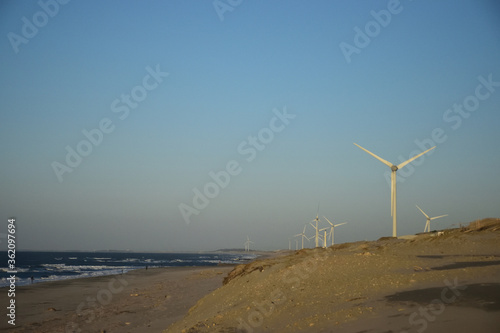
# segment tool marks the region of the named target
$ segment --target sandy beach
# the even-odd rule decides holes
[[[487,332],[496,333],[500,331],[500,219],[489,219],[471,223],[469,227],[417,235],[399,239],[390,237],[377,240],[342,244],[331,247],[269,253],[247,264],[231,266],[140,269],[121,275],[43,283],[18,288],[16,295],[17,312],[16,327],[7,327],[5,319],[1,324],[1,331],[18,332],[170,332],[182,333],[217,332],[425,332]]]
[[[0,331],[17,332],[36,332],[40,333],[71,332],[160,332],[171,324],[181,319],[199,298],[221,286],[224,277],[232,270],[233,266],[185,267],[145,269],[131,271],[122,275],[97,277],[35,284],[28,286],[18,287],[16,293],[16,326],[8,325],[5,319],[0,324]],[[2,297],[2,308],[7,305],[6,298]],[[7,293],[6,288],[2,288],[1,293]]]

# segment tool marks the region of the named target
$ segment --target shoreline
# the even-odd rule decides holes
[[[79,252],[69,251],[45,251],[29,253],[33,251],[17,251],[16,256],[17,261],[24,264],[16,268],[16,286],[23,286],[30,285],[34,283],[45,283],[54,281],[65,280],[122,274],[137,269],[166,267],[213,266],[223,263],[230,264],[239,264],[248,262],[258,257],[259,253],[248,254],[234,251],[230,253],[215,252],[203,254],[191,253],[168,253],[116,252],[104,253],[83,251]],[[0,289],[9,285],[7,269],[3,267],[0,282]]]
[[[146,330],[159,332],[182,318],[200,298],[222,286],[223,279],[236,265],[226,265],[222,266],[191,266],[154,268],[133,270],[123,274],[91,277],[46,282],[23,286],[16,286],[16,326],[7,324],[8,317],[4,315],[0,327],[0,331],[19,332],[78,332],[79,328],[83,332],[121,332],[125,329],[129,332],[142,332]],[[7,293],[8,287],[1,287],[0,293]],[[8,305],[6,300],[1,305],[5,310]]]

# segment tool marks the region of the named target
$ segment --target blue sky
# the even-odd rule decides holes
[[[415,204],[432,216],[450,214],[432,225],[443,229],[480,218],[500,216],[500,155],[498,126],[500,122],[500,6],[494,1],[288,1],[247,1],[219,2],[219,14],[211,1],[71,1],[66,4],[43,1],[4,1],[0,6],[0,153],[0,219],[17,218],[18,249],[65,250],[131,249],[137,251],[190,251],[244,246],[247,234],[261,250],[288,248],[288,239],[315,217],[317,208],[332,221],[349,222],[336,232],[336,243],[374,239],[391,234],[390,189],[384,174],[390,169],[355,146],[353,141],[396,165],[421,149],[417,143],[435,141],[437,149],[399,172],[398,193],[398,235],[422,232],[426,221]],[[223,171],[232,160],[240,169],[187,223],[179,208],[183,204],[194,209],[194,193],[213,181],[209,174]],[[66,161],[67,147],[85,152],[79,164],[71,168]],[[252,147],[249,137],[259,137],[266,142],[264,149]],[[284,112],[295,116],[285,124],[272,119]],[[358,51],[347,56],[340,46],[348,44]],[[82,131],[94,132],[97,144],[91,144]],[[109,133],[95,134],[103,120]],[[240,148],[256,153],[250,162]],[[270,132],[272,122],[282,130]]]

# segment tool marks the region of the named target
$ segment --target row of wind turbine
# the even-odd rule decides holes
[[[334,229],[339,226],[346,224],[347,222],[344,223],[334,224],[324,216],[323,216],[328,223],[330,225],[322,229],[320,225],[321,221],[319,217],[319,204],[318,206],[318,211],[316,217],[309,223],[304,225],[303,231],[300,233],[293,236],[296,237],[301,237],[301,248],[304,249],[304,239],[308,241],[314,238],[315,242],[315,247],[319,247],[320,241],[323,243],[323,247],[327,248],[327,241],[329,237],[331,240],[331,245],[334,245]],[[313,236],[309,237],[306,236],[306,229],[309,224],[315,231],[315,233]],[[290,239],[289,241],[289,249],[291,249]],[[324,231],[323,235],[319,234]]]
[[[397,165],[387,161],[355,143],[353,144],[355,145],[381,162],[391,168],[391,215],[393,219],[393,229],[392,236],[397,238],[397,204],[396,185],[397,179],[396,172],[400,169],[412,162],[423,155],[436,148],[436,146],[432,147],[417,155]],[[319,242],[321,238],[323,242],[323,247],[327,248],[327,238],[330,237],[332,247],[334,244],[334,232],[335,228],[347,223],[347,222],[336,224],[334,224],[324,216],[323,216],[330,226],[325,228],[320,228],[319,209],[319,204],[316,217],[309,224],[315,229],[315,235],[311,237],[306,237],[306,228],[308,224],[305,224],[302,232],[293,236],[296,237],[301,237],[301,248],[304,249],[304,238],[308,241],[313,238],[315,239],[315,247],[319,247]],[[418,205],[417,207],[426,218],[426,224],[423,232],[430,232],[430,221],[436,219],[443,217],[448,214],[434,217],[429,217]],[[245,244],[245,251],[250,251],[250,244],[255,242],[250,241],[248,235]],[[291,249],[291,239],[289,239],[289,249]],[[296,249],[298,249],[298,241],[296,238]],[[322,230],[324,233],[323,237],[319,235]]]

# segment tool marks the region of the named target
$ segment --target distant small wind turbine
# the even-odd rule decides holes
[[[307,225],[308,224],[304,225],[303,232],[299,234],[293,236],[296,237],[301,236],[302,248],[303,250],[304,246],[304,239],[305,237],[308,241],[310,239],[306,237],[305,232]]]
[[[319,247],[319,230],[320,232],[319,225],[319,221],[320,223],[319,216],[319,203],[318,205],[318,209],[316,218],[312,221],[311,221],[310,225],[315,229],[315,247]],[[311,223],[314,222],[315,222],[315,224]]]
[[[323,244],[323,248],[327,248],[327,233],[328,232],[325,230],[329,228],[324,228],[321,230],[324,230]]]
[[[334,228],[343,225],[348,223],[346,222],[338,224],[335,225],[331,222],[324,216],[323,216],[326,220],[331,226],[330,229],[331,244],[333,247],[334,243]]]
[[[395,165],[383,159],[355,143],[353,144],[358,147],[374,157],[386,165],[390,167],[392,172],[391,175],[391,215],[393,218],[393,232],[392,236],[397,238],[397,233],[396,202],[396,171],[402,168],[413,161],[436,147],[435,146],[417,155],[404,162],[400,163],[399,165]]]
[[[425,224],[424,232],[430,232],[430,221],[436,219],[443,217],[448,216],[448,214],[430,218],[417,204],[416,206],[423,214],[426,218],[426,226]]]
[[[247,241],[243,244],[245,244],[245,250],[246,252],[250,251],[250,244],[255,242],[250,241],[249,237],[247,235]]]

